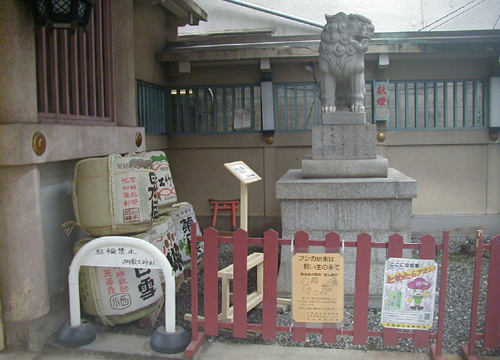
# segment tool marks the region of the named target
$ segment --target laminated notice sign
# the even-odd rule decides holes
[[[437,273],[437,263],[433,260],[407,259],[391,258],[386,261],[385,270],[381,322],[384,327],[392,328],[411,329],[429,329],[432,327],[434,310]]]
[[[292,298],[293,320],[300,322],[337,323],[343,321],[344,311],[344,259],[339,253],[296,253],[292,259]]]
[[[261,180],[262,178],[258,175],[242,161],[237,161],[230,163],[225,163],[224,166],[242,183],[246,184]]]

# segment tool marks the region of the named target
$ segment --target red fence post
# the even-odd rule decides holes
[[[292,240],[292,244],[294,247],[294,254],[299,253],[309,253],[309,235],[302,231],[300,231],[295,234],[294,240]],[[292,339],[295,341],[302,341],[302,342],[306,340],[306,323],[296,322],[292,319]]]
[[[263,306],[262,317],[263,326],[262,337],[265,340],[276,340],[277,300],[277,287],[278,265],[278,233],[272,230],[269,230],[264,233],[264,282]]]
[[[471,314],[470,325],[469,342],[468,346],[466,345],[462,346],[462,354],[466,359],[475,360],[475,343],[477,336],[477,325],[479,298],[481,271],[483,251],[483,236],[484,234],[482,230],[478,230],[477,233],[476,247],[475,262],[473,282],[472,298],[471,305]]]
[[[439,304],[438,317],[437,330],[436,345],[431,347],[430,352],[432,360],[442,359],[442,352],[444,333],[445,307],[446,302],[447,284],[448,276],[449,254],[449,231],[443,231],[443,247],[442,251],[441,272],[441,278],[439,290]]]
[[[239,338],[247,338],[247,281],[247,232],[241,228],[233,232],[233,267],[234,271],[233,286],[233,307],[234,311],[233,316],[233,336]]]
[[[486,309],[486,320],[484,334],[485,334],[484,343],[484,347],[490,349],[498,348],[500,343],[500,264],[500,236],[496,236],[491,242],[490,259]]]
[[[435,258],[435,254],[436,244],[435,238],[429,235],[425,235],[421,238],[420,245],[420,259],[427,259],[431,260]],[[415,330],[414,341],[414,346],[418,348],[428,348],[430,340],[430,330]]]
[[[186,348],[184,353],[186,357],[193,358],[199,348],[204,341],[205,340],[205,336],[204,332],[199,333],[198,324],[198,282],[197,273],[198,275],[197,266],[197,251],[195,250],[191,256],[191,301],[192,323],[192,340]],[[191,226],[191,249],[197,249],[197,224],[193,223]]]
[[[191,302],[192,324],[192,339],[196,341],[198,338],[198,297],[197,266],[197,251],[194,251],[191,255]],[[197,249],[197,230],[196,225],[194,222],[191,227],[191,238],[190,249]]]
[[[394,234],[389,237],[389,241],[387,255],[388,258],[401,258],[403,255],[403,245],[404,241],[402,236],[398,234]],[[384,328],[383,333],[383,346],[397,346],[398,342],[398,329],[390,328]]]
[[[325,243],[325,253],[338,253],[340,246],[340,235],[336,233],[333,232],[326,234]],[[337,329],[337,323],[323,323],[322,340],[325,343],[336,343]]]
[[[207,228],[204,233],[205,240],[204,255],[204,306],[205,328],[205,334],[217,336],[218,334],[218,232],[213,228]]]
[[[363,232],[362,234],[358,235],[357,242],[356,268],[355,281],[354,317],[353,332],[353,344],[358,345],[365,345],[367,340],[368,326],[369,287],[371,262],[371,236]]]

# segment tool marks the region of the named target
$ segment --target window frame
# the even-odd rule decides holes
[[[113,40],[113,0],[96,0],[87,32],[80,28],[76,30],[68,29],[47,29],[43,27],[35,32],[36,44],[37,74],[38,119],[40,123],[51,123],[81,125],[116,125]]]

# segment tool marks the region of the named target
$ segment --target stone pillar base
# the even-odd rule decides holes
[[[312,160],[346,160],[373,159],[377,159],[376,140],[377,133],[376,126],[372,124],[354,125],[327,125],[321,124],[313,127],[312,132]]]
[[[314,160],[311,158],[302,159],[302,178],[346,178],[387,177],[388,171],[388,160],[378,155],[376,159],[344,160]]]
[[[310,234],[310,239],[322,240],[328,232],[338,232],[343,241],[356,241],[359,234],[365,232],[372,236],[372,242],[386,242],[389,236],[396,232],[402,235],[406,241],[410,241],[410,226],[412,199],[416,197],[416,181],[394,169],[389,167],[387,177],[375,178],[324,178],[304,179],[300,169],[289,170],[276,184],[276,196],[281,201],[282,231],[282,238],[292,239],[296,231],[303,230]],[[372,273],[370,281],[370,295],[380,298],[382,291],[383,269],[385,261],[385,249],[372,250]],[[278,280],[278,291],[281,296],[289,296],[291,280],[291,254],[290,247],[283,247],[281,253],[281,262]],[[345,293],[347,300],[354,294],[355,264],[355,250],[349,247],[343,254],[345,262]],[[321,247],[317,252],[322,252]]]

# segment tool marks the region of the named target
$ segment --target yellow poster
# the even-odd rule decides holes
[[[292,303],[293,319],[297,322],[337,323],[342,321],[344,316],[344,259],[339,253],[296,253],[292,259]]]

